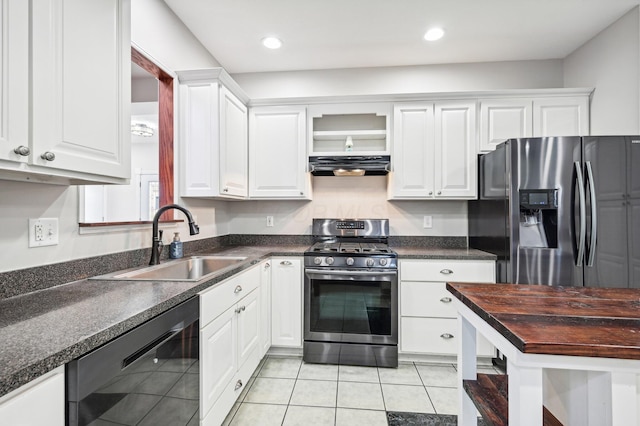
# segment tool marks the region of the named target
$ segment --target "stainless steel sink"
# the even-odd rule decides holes
[[[247,257],[219,256],[193,256],[193,257],[168,262],[153,266],[120,273],[120,272],[93,277],[92,279],[125,280],[164,281],[197,281],[204,278],[208,275],[213,274],[238,263],[244,261]]]

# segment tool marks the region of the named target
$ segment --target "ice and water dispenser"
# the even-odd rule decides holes
[[[558,248],[558,189],[532,189],[532,190],[519,190],[520,220],[520,247]]]

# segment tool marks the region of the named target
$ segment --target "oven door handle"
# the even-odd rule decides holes
[[[324,278],[336,280],[354,280],[354,278],[362,278],[366,277],[379,278],[389,277],[395,279],[397,276],[397,271],[393,270],[379,271],[344,270],[305,269],[305,274],[311,279],[322,279]]]

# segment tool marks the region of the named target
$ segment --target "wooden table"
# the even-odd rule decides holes
[[[507,359],[508,404],[508,424],[523,426],[539,426],[543,424],[543,388],[545,400],[551,399],[549,409],[566,424],[590,426],[610,425],[619,426],[640,425],[639,409],[640,387],[640,290],[567,287],[553,287],[534,285],[447,283],[447,288],[455,297],[454,302],[458,310],[461,347],[458,356],[460,407],[458,425],[476,425],[476,407],[462,385],[477,385],[480,381],[476,375],[476,333],[483,334]],[[495,424],[501,424],[499,412]]]

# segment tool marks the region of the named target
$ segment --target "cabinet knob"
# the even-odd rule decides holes
[[[280,264],[284,266],[291,266],[292,264],[292,262],[290,261],[281,261]]]
[[[51,161],[55,160],[55,154],[52,152],[48,151],[41,154],[41,158],[47,161]]]
[[[242,387],[243,385],[242,381],[240,380],[238,380],[235,385],[234,390],[236,390],[236,391]]]
[[[267,262],[264,267],[265,269],[269,269],[271,265],[269,264],[271,263]]]
[[[304,192],[301,191],[300,194],[302,196],[304,196]]]
[[[444,303],[448,303],[452,302],[452,299],[449,297],[444,297],[439,300]]]
[[[441,338],[446,339],[452,339],[454,336],[452,334],[448,333],[444,333],[440,335]]]
[[[433,195],[433,191],[429,191],[428,195]]]
[[[20,146],[19,146],[14,149],[14,153],[15,153],[22,156],[28,156],[30,153],[30,148],[22,145]]]
[[[223,192],[226,192],[224,193],[228,192],[228,188],[226,186],[223,190]]]
[[[441,195],[442,193],[442,191],[438,191],[437,194],[437,195]]]
[[[448,275],[453,274],[453,271],[449,269],[444,269],[439,272],[442,274]]]
[[[234,293],[238,293],[242,291],[243,290],[241,286],[239,285],[238,284],[234,290]]]
[[[235,312],[238,314],[246,310],[246,306],[242,305],[244,306],[239,307],[235,309]]]

